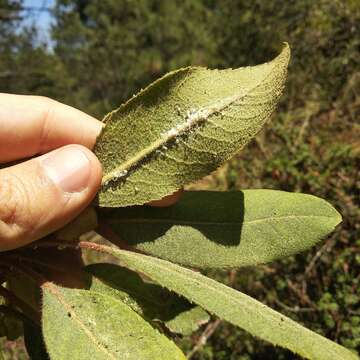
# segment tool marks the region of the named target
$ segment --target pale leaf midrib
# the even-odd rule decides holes
[[[341,348],[337,351],[333,348],[339,345],[306,328],[263,304],[243,293],[239,292],[230,295],[226,294],[235,290],[231,289],[220,283],[216,282],[216,286],[212,286],[211,282],[215,281],[209,278],[203,279],[201,274],[200,276],[192,271],[181,267],[181,271],[176,271],[179,269],[172,269],[176,265],[171,264],[163,265],[159,259],[151,257],[151,258],[158,268],[167,273],[174,272],[179,276],[185,279],[185,283],[189,281],[189,277],[193,283],[196,281],[193,277],[198,278],[202,285],[210,290],[215,292],[221,296],[226,296],[227,301],[231,301],[234,305],[234,309],[237,306],[249,309],[257,309],[256,303],[265,308],[266,308],[266,312],[265,317],[269,319],[274,319],[279,320],[279,317],[284,319],[283,323],[287,322],[291,328],[292,327],[301,332],[302,331],[313,338],[315,337],[322,343],[328,343],[327,351],[330,347],[335,359],[339,354]],[[136,258],[140,255],[129,253],[123,250],[113,249],[114,252],[121,256],[125,256],[127,258],[135,258],[135,261],[140,261],[145,264],[149,262],[144,254],[141,260]],[[304,351],[298,348],[291,347],[291,350],[306,356]],[[194,302],[208,310],[208,306],[201,304],[204,301],[200,300]],[[238,326],[240,326],[228,315],[226,320]],[[173,286],[165,285],[169,290],[177,292]],[[137,266],[132,266],[131,263],[127,265],[135,270],[142,271],[137,268]],[[153,276],[149,275],[149,271],[145,271],[144,273],[154,280]],[[265,337],[262,339],[272,342]],[[189,272],[189,274],[185,274],[182,272]],[[237,298],[241,295],[242,299]],[[148,266],[153,267],[151,263]],[[256,336],[258,334],[254,333],[252,334]],[[221,287],[225,287],[225,289],[221,289]]]
[[[298,219],[304,219],[313,218],[317,219],[321,218],[326,219],[335,219],[335,216],[315,215],[286,215],[288,216],[269,217],[257,219],[241,221],[198,221],[182,220],[167,218],[121,218],[111,219],[109,222],[113,224],[139,223],[154,224],[158,224],[165,223],[163,224],[186,225],[192,226],[199,225],[208,225],[227,226],[250,225],[258,223],[265,223],[279,220]]]
[[[43,286],[43,287],[47,288],[50,293],[62,304],[67,311],[67,312],[71,314],[71,318],[80,326],[91,341],[98,349],[107,355],[111,359],[116,360],[117,358],[104,347],[102,345],[99,341],[97,341],[95,336],[82,321],[77,315],[76,313],[71,306],[66,301],[62,295],[56,288],[56,287],[49,283]]]
[[[140,315],[127,304],[119,298],[113,296],[102,292],[101,291],[91,290],[91,292],[103,297],[107,297],[108,298],[112,301],[120,303],[125,306],[129,308],[127,309],[131,312],[134,312],[134,315],[139,316],[137,317],[142,318],[141,315]],[[170,341],[170,340],[166,338],[166,336],[159,332],[158,331],[158,330],[154,328],[153,330],[156,335],[159,336],[158,340],[159,342],[161,337],[165,342],[165,340]],[[158,304],[157,304],[154,302],[155,305],[160,305]],[[143,318],[144,322],[146,322],[145,318],[144,320]],[[115,358],[113,359],[117,359],[119,358]],[[116,290],[115,287],[114,290]]]
[[[198,111],[204,110],[208,112],[205,117],[200,115],[195,121],[190,123],[184,122],[177,130],[177,134],[171,134],[168,130],[168,135],[161,137],[133,156],[132,157],[116,167],[108,173],[103,176],[102,181],[102,185],[106,184],[110,181],[115,180],[119,177],[118,174],[129,171],[132,167],[136,166],[139,162],[151,154],[160,149],[170,141],[177,137],[182,136],[189,130],[198,125],[204,122],[213,115],[225,110],[236,102],[242,100],[266,81],[272,71],[274,66],[272,66],[268,72],[252,87],[245,91],[243,91],[236,95],[215,103],[212,107],[207,106],[206,108],[200,109]]]

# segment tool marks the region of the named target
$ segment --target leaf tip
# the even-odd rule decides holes
[[[283,42],[283,47],[279,55],[274,59],[277,63],[281,63],[284,67],[285,68],[287,68],[290,60],[291,55],[291,51],[289,43],[285,42]]]
[[[326,205],[328,212],[328,217],[331,218],[332,231],[341,223],[343,219],[341,214],[332,204],[327,201],[323,199],[319,199],[323,201],[324,205]]]
[[[283,47],[281,53],[285,57],[290,58],[291,54],[291,50],[290,46],[288,42],[283,42]]]
[[[334,227],[335,227],[341,223],[343,219],[342,220],[342,216],[340,212],[339,212],[334,208],[333,207],[334,213],[334,225],[335,223]]]

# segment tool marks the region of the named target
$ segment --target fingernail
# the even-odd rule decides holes
[[[77,148],[73,147],[69,147],[55,151],[48,155],[42,162],[44,170],[47,176],[65,192],[71,193],[75,192],[79,192],[86,188],[88,184],[90,175],[90,162],[84,152]]]

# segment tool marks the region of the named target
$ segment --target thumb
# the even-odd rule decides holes
[[[25,245],[42,237],[60,228],[77,216],[93,199],[101,182],[101,166],[95,155],[85,147],[78,145],[68,145],[39,157],[30,160],[17,165],[0,170],[0,251],[8,250]]]

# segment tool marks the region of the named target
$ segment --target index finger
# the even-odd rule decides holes
[[[91,149],[94,145],[102,127],[102,123],[94,118],[81,111],[51,99],[44,97],[35,96],[6,94],[0,93],[0,163],[26,158],[52,150],[68,144],[81,144]]]

